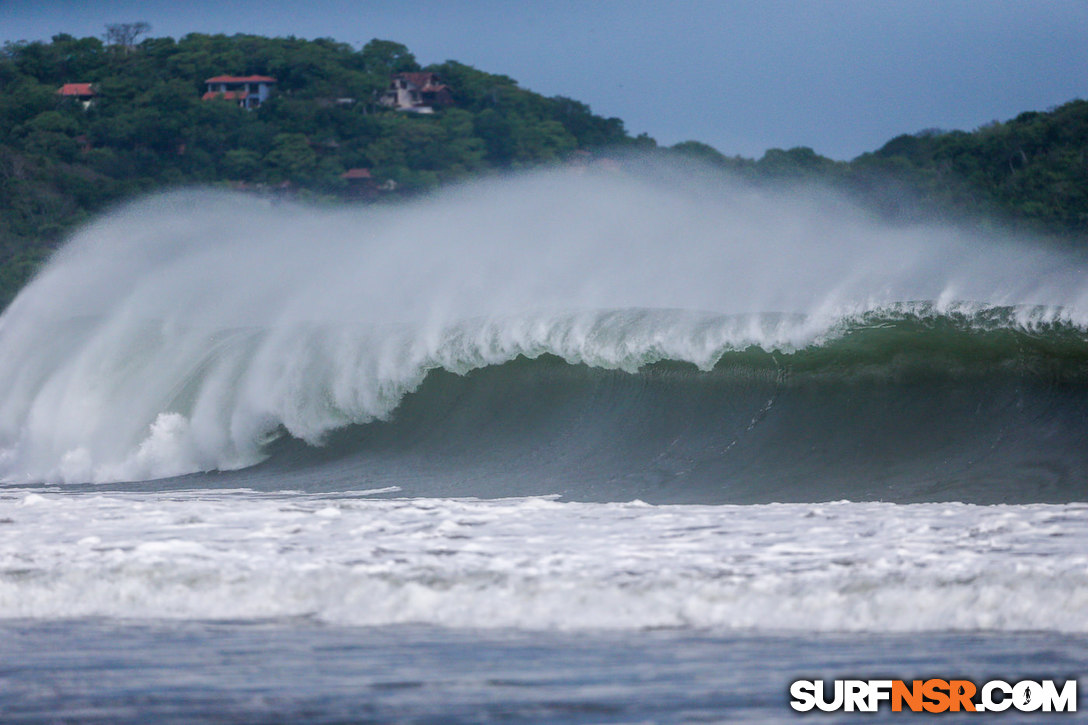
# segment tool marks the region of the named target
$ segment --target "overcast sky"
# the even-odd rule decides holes
[[[399,0],[311,0],[307,2],[226,0],[0,0],[0,40],[47,39],[54,34],[101,35],[105,23],[145,20],[153,26],[152,34],[179,37],[191,31],[335,38],[358,47],[375,37],[405,42],[423,64],[451,59],[515,78],[524,87],[548,95],[565,95],[588,103],[597,114],[622,117],[631,133],[646,132],[665,145],[692,138],[707,142],[729,155],[759,156],[766,148],[805,145],[834,158],[847,159],[878,147],[897,134],[931,128],[970,129],[1029,110],[1042,110],[1088,93],[1088,0],[807,0]]]

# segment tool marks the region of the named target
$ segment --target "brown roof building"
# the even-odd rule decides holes
[[[435,106],[444,106],[453,104],[453,98],[448,86],[440,82],[436,74],[428,72],[409,72],[392,75],[388,89],[384,91],[379,100],[381,104],[398,110],[419,113],[432,113]]]
[[[59,96],[76,100],[80,102],[84,108],[89,107],[97,94],[94,89],[92,83],[68,83],[61,86],[56,92]]]

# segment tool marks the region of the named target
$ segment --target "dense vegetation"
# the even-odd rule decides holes
[[[998,225],[1056,236],[1076,244],[1088,244],[1088,101],[1074,100],[1048,112],[1026,112],[1007,122],[994,122],[972,132],[930,130],[898,136],[879,149],[848,162],[837,162],[818,155],[811,148],[771,149],[759,160],[725,157],[709,146],[696,142],[679,143],[671,149],[695,156],[758,182],[769,180],[802,183],[816,181],[838,187],[857,197],[886,218],[907,221],[939,219]]]
[[[455,105],[432,115],[396,113],[374,102],[394,72],[421,70],[413,55],[403,45],[375,39],[360,50],[335,41],[191,34],[181,39],[149,38],[139,43],[106,45],[98,39],[56,35],[51,42],[7,44],[0,55],[0,302],[2,306],[66,230],[109,203],[146,190],[186,184],[243,183],[260,189],[285,183],[302,193],[333,196],[344,190],[346,168],[368,168],[376,179],[396,181],[397,194],[409,193],[487,169],[532,165],[559,159],[575,149],[632,144],[620,120],[595,117],[586,105],[567,98],[546,98],[522,89],[511,78],[485,73],[452,61],[432,67],[454,91]],[[223,74],[275,76],[278,90],[262,107],[249,112],[226,100],[201,101],[205,79]],[[56,94],[62,83],[92,83],[97,94],[90,107]]]
[[[491,169],[516,168],[632,148],[673,157],[695,157],[758,182],[833,183],[892,219],[982,214],[1080,241],[1088,232],[1088,102],[1075,101],[1047,113],[1030,113],[968,133],[932,131],[897,137],[878,150],[848,162],[834,162],[807,148],[771,149],[759,160],[728,157],[694,140],[661,150],[648,136],[630,137],[620,119],[595,116],[585,104],[564,97],[546,98],[519,87],[514,80],[451,61],[422,69],[404,45],[375,39],[359,50],[336,41],[192,34],[181,38],[137,38],[144,26],[113,27],[104,41],[58,34],[49,42],[6,44],[0,52],[0,306],[4,306],[69,228],[111,203],[148,190],[188,184],[229,184],[259,189],[289,188],[294,193],[332,199],[349,194],[346,169],[366,168],[397,197]],[[394,72],[434,71],[450,89],[454,103],[432,115],[399,113],[375,102]],[[278,91],[258,109],[247,111],[226,100],[201,101],[205,78],[223,74],[275,76]],[[56,94],[62,83],[92,83],[97,96],[89,107]]]

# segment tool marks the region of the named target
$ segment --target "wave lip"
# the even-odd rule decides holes
[[[959,504],[905,506],[849,503],[725,507],[558,503],[549,499],[465,500],[367,500],[356,495],[320,496],[242,492],[95,496],[8,492],[0,504],[0,569],[0,618],[253,619],[304,617],[337,624],[376,625],[409,622],[455,627],[512,627],[549,630],[675,628],[774,631],[1087,631],[1083,617],[1070,616],[1088,606],[1088,508],[1082,505],[981,507]]]
[[[1078,500],[1069,485],[1087,465],[1076,442],[1088,420],[1088,333],[1061,308],[906,303],[824,318],[780,314],[738,315],[647,309],[561,311],[468,320],[434,331],[402,325],[375,328],[301,324],[282,329],[167,328],[147,322],[127,328],[125,344],[94,344],[33,389],[19,385],[0,408],[10,441],[0,454],[0,469],[7,481],[102,482],[153,479],[256,465],[285,448],[276,438],[294,439],[315,447],[337,440],[339,454],[382,454],[406,452],[402,442],[427,438],[448,449],[469,427],[481,434],[458,443],[481,460],[504,458],[504,448],[551,450],[550,457],[582,458],[588,472],[603,470],[607,456],[589,460],[577,446],[595,435],[616,452],[630,447],[632,463],[657,447],[659,459],[643,461],[650,470],[667,458],[675,476],[694,475],[728,484],[755,471],[771,449],[776,461],[803,460],[805,446],[827,451],[805,474],[815,480],[844,475],[831,456],[849,462],[864,445],[875,463],[899,447],[901,454],[864,474],[879,483],[907,457],[945,456],[936,473],[919,468],[916,484],[964,477],[1005,479],[1023,467],[1028,478],[1068,489],[1033,500]],[[524,430],[522,438],[501,443],[485,434],[497,426]],[[359,474],[377,485],[400,484],[375,470]],[[630,476],[635,470],[616,459],[610,477]],[[522,461],[500,475],[530,473]],[[845,488],[829,497],[857,498]],[[797,478],[795,471],[778,474],[781,480]],[[955,441],[960,450],[941,455]]]

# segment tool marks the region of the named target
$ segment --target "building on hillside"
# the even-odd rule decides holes
[[[368,168],[351,168],[344,172],[340,177],[346,181],[345,195],[349,197],[360,198],[370,198],[376,195],[379,189],[378,185]]]
[[[92,84],[88,83],[68,83],[61,86],[56,93],[63,98],[72,99],[80,103],[84,109],[88,108],[92,103],[97,94],[94,89]]]
[[[247,109],[257,108],[269,99],[274,89],[277,79],[272,77],[257,75],[251,76],[218,76],[205,80],[206,90],[201,100],[220,98],[236,102],[239,107]]]
[[[435,106],[445,106],[453,104],[453,98],[448,86],[440,82],[436,74],[427,72],[397,73],[391,77],[389,86],[382,94],[379,100],[380,104],[402,111],[421,113],[433,113]]]

